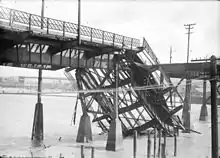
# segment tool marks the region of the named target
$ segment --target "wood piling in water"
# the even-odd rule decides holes
[[[158,138],[159,136],[158,143],[158,158],[160,158],[160,154],[161,150],[160,152],[161,148],[161,129],[159,129],[158,132]]]
[[[166,134],[164,131],[163,136],[164,139],[163,144],[161,144],[161,158],[166,158]]]
[[[150,132],[148,132],[148,136],[147,145],[147,158],[150,158],[151,156],[151,141]]]
[[[174,133],[174,156],[177,156],[177,144],[176,133]]]
[[[92,147],[91,150],[91,158],[94,158],[94,147]]]
[[[156,158],[156,128],[154,128],[154,150],[153,157]]]
[[[136,158],[137,146],[137,132],[135,129],[133,137],[133,158]]]
[[[81,145],[81,158],[85,158],[84,153],[84,147],[85,146]]]

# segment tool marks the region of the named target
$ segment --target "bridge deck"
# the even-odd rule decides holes
[[[81,25],[80,32],[82,43],[79,47],[77,44],[77,29],[78,25],[73,23],[49,18],[43,18],[43,29],[41,29],[41,18],[40,16],[24,12],[3,7],[0,6],[0,40],[5,46],[0,48],[1,52],[0,59],[2,65],[33,68],[39,68],[56,70],[65,67],[88,67],[111,68],[111,60],[113,51],[119,51],[123,48],[133,51],[139,50],[140,40],[101,30]],[[96,58],[92,58],[95,56],[108,53],[107,55]],[[77,52],[81,50],[79,54]]]

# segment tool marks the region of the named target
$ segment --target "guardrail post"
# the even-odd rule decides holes
[[[90,31],[91,37],[91,43],[92,41],[92,33],[93,29],[91,27],[91,33]]]
[[[65,21],[63,21],[63,37],[65,37]]]
[[[47,18],[47,34],[49,34],[49,18]]]
[[[104,44],[104,31],[102,31],[102,44]]]
[[[113,34],[113,45],[114,47],[115,39],[115,34]]]
[[[29,32],[31,29],[31,20],[32,14],[29,14]]]
[[[122,42],[122,49],[124,46],[124,37],[123,35]]]
[[[131,40],[131,49],[132,51],[133,41],[133,37]]]
[[[9,22],[9,26],[11,26],[13,19],[13,11],[14,10],[10,9]]]

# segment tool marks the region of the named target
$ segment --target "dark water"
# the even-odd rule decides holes
[[[34,111],[36,100],[36,96],[14,95],[0,95],[0,155],[17,156],[34,156],[49,157],[47,156],[59,157],[60,153],[66,157],[80,157],[80,144],[77,144],[75,140],[81,111],[80,106],[78,106],[78,112],[76,126],[71,125],[72,114],[75,103],[75,98],[53,97],[46,96],[42,98],[42,100],[44,107],[44,141],[39,144],[30,140],[33,120]],[[202,132],[202,135],[196,133],[186,134],[181,133],[178,138],[177,147],[177,154],[178,158],[183,158],[187,157],[192,158],[202,158],[211,157],[211,144],[210,111],[210,107],[208,104],[209,120],[205,122],[199,121],[200,105],[192,105],[192,119],[193,129]],[[132,138],[126,138],[123,143],[123,150],[119,152],[109,152],[105,151],[106,140],[107,136],[105,135],[98,135],[100,129],[93,124],[93,144],[95,147],[95,157],[100,158],[120,157],[131,158],[133,154]],[[147,155],[146,137],[140,136],[137,143],[138,148],[137,153],[137,157],[143,158]],[[173,138],[167,138],[167,157],[173,157]],[[90,149],[88,148],[85,152],[86,157],[90,157]],[[62,141],[58,141],[59,137],[62,137]]]

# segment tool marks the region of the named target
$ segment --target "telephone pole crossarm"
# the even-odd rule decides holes
[[[187,51],[187,64],[189,61],[189,55],[190,41],[190,34],[194,33],[190,31],[195,27],[192,27],[192,26],[197,24],[194,23],[192,24],[187,24],[183,25],[185,26],[185,30],[186,29],[189,31],[185,34],[188,34],[188,38]]]

